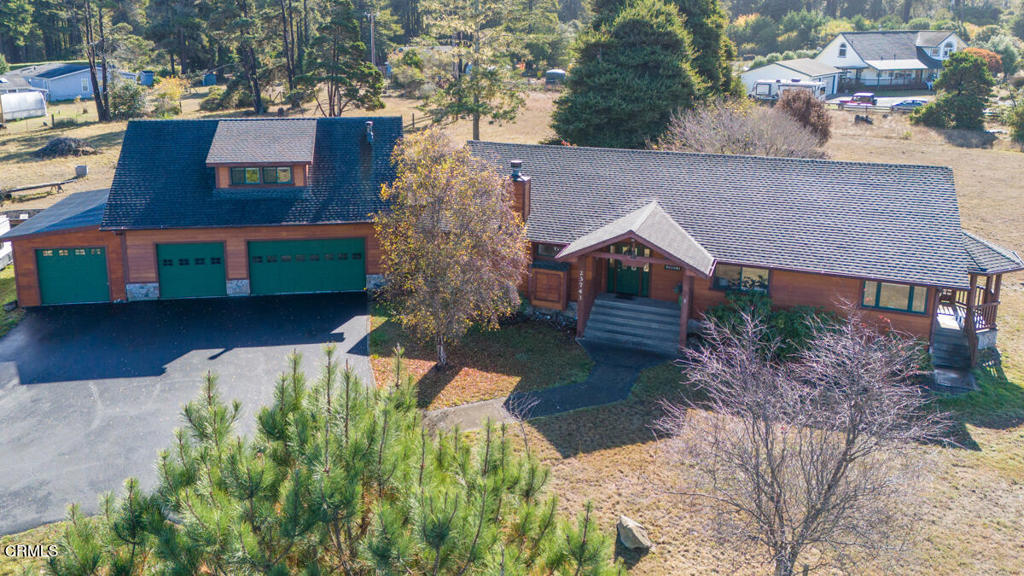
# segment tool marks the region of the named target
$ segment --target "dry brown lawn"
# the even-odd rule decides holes
[[[508,325],[497,331],[471,330],[459,344],[448,348],[449,368],[442,370],[436,369],[436,352],[430,344],[425,345],[409,337],[397,322],[387,315],[382,307],[374,306],[369,339],[371,365],[378,385],[394,380],[394,350],[398,344],[404,348],[404,371],[416,381],[420,408],[436,409],[507,396],[513,392],[523,392],[582,381],[588,376],[593,364],[571,334],[537,322],[520,322]]]
[[[1005,372],[983,377],[983,390],[948,404],[964,420],[964,448],[922,448],[922,456],[934,464],[934,473],[921,479],[919,506],[907,512],[920,516],[920,529],[908,554],[895,565],[881,559],[859,566],[854,573],[871,575],[972,576],[1019,576],[1024,573],[1024,387],[1024,278],[1020,275],[1004,279],[1003,304],[1000,310],[1000,344]],[[766,574],[768,568],[714,542],[705,529],[706,516],[695,504],[667,494],[665,488],[685,481],[687,472],[669,465],[650,427],[660,412],[655,399],[677,395],[675,370],[664,366],[646,372],[633,398],[624,403],[531,421],[527,428],[530,448],[552,467],[551,487],[568,511],[579,511],[587,500],[593,501],[602,528],[612,531],[618,514],[627,514],[646,525],[657,546],[645,557],[626,557],[631,574],[645,575]],[[907,125],[904,118],[878,119],[872,127],[853,126],[853,113],[836,113],[835,134],[827,149],[834,159],[952,166],[958,187],[964,227],[1024,254],[1024,155],[1002,140],[992,150],[955,147],[941,134]],[[536,142],[552,135],[547,125],[553,95],[531,94],[528,108],[516,125],[483,127],[484,139]],[[65,167],[45,165],[6,150],[10,136],[2,136],[0,184],[8,184],[8,168],[34,177],[46,170],[63,174],[78,161],[70,160]],[[478,372],[467,372],[447,397],[442,389],[427,404],[446,405],[471,399]],[[402,113],[408,125],[413,112],[411,102],[391,98],[389,108],[377,114]],[[492,377],[483,396],[495,394],[516,384]],[[117,147],[112,143],[102,156],[88,159],[113,164]],[[457,138],[468,138],[469,125],[462,123],[451,128]],[[377,357],[373,363],[378,375],[386,375],[387,366]],[[98,187],[103,171],[95,170],[88,187]],[[421,358],[420,374],[429,368],[429,359]],[[98,130],[97,137],[115,127],[75,129]]]

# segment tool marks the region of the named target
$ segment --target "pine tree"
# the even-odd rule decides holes
[[[503,23],[511,20],[512,0],[424,0],[421,4],[425,23],[431,36],[450,44],[453,48],[448,54],[451,66],[438,82],[436,91],[424,107],[436,123],[459,119],[471,119],[473,139],[480,139],[480,125],[483,118],[494,122],[513,121],[524,104],[525,84],[516,77],[510,57],[520,51],[521,41]]]
[[[327,347],[324,367],[314,383],[308,384],[298,356],[293,355],[275,387],[273,404],[259,412],[253,438],[236,436],[240,405],[221,400],[214,375],[207,375],[198,398],[183,408],[184,427],[176,432],[174,444],[158,457],[159,487],[152,493],[143,493],[133,479],[127,482],[121,497],[105,496],[99,517],[85,520],[76,506],[70,507],[58,554],[48,562],[49,572],[57,576],[88,574],[216,574],[313,575],[434,574],[450,576],[477,574],[540,574],[605,576],[614,573],[609,536],[595,527],[590,508],[575,523],[558,516],[556,497],[546,494],[547,472],[535,459],[514,449],[507,429],[490,424],[473,440],[455,431],[432,436],[421,425],[411,381],[403,375],[401,350],[396,354],[395,381],[366,386],[348,367],[340,369],[333,347]]]
[[[586,33],[580,41],[578,61],[568,79],[566,93],[556,101],[553,126],[559,138],[575,145],[629,148],[640,148],[657,139],[665,130],[674,111],[691,107],[703,88],[689,64],[689,38],[675,5],[658,0],[640,0],[617,14],[612,21]]]
[[[314,93],[319,92],[316,87],[323,86],[327,98],[326,107],[318,98],[318,103],[325,116],[341,116],[349,107],[370,110],[375,110],[385,107],[381,97],[383,90],[383,74],[367,60],[366,46],[360,39],[358,17],[351,0],[337,0],[326,9],[325,20],[317,29],[317,33],[313,40],[309,63],[310,73],[303,78],[312,85]]]
[[[736,53],[735,47],[726,35],[727,16],[717,0],[665,0],[677,7],[691,40],[691,63],[693,70],[701,77],[707,95],[726,94],[735,92],[731,63],[735,59]],[[633,0],[594,0],[595,26],[600,26],[614,21],[617,15],[631,4]]]

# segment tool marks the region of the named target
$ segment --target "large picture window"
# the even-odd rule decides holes
[[[864,281],[862,303],[863,307],[922,314],[926,313],[928,287],[872,281]]]
[[[275,185],[289,185],[293,183],[292,172],[291,167],[232,167],[230,173],[230,181],[232,186],[260,185],[260,184]]]
[[[712,287],[719,290],[762,291],[767,293],[769,286],[769,269],[720,264],[716,266],[712,282]]]

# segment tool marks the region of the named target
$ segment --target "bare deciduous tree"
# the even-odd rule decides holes
[[[918,349],[913,340],[878,333],[861,321],[855,310],[847,310],[848,320],[833,327],[817,326],[809,347],[789,362],[772,360],[779,343],[765,338],[765,327],[749,317],[732,331],[710,324],[705,346],[687,353],[685,377],[701,396],[695,405],[669,405],[658,427],[673,437],[666,445],[682,466],[694,471],[695,485],[678,489],[678,493],[702,499],[711,509],[714,535],[735,545],[767,551],[775,576],[791,576],[797,569],[798,561],[840,565],[852,561],[857,552],[875,555],[901,548],[912,522],[906,506],[923,468],[918,443],[943,440],[949,427],[947,417],[930,409],[926,392],[916,384]]]
[[[820,146],[821,142],[815,134],[787,115],[776,110],[733,100],[719,99],[697,108],[675,114],[665,135],[653,147],[666,150],[719,154],[731,154],[805,158],[826,158],[827,154]]]

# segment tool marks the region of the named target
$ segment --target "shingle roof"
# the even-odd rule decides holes
[[[523,160],[523,172],[531,176],[531,208],[527,235],[534,242],[566,244],[656,200],[661,207],[718,261],[794,270],[951,287],[966,287],[968,262],[963,246],[953,174],[949,168],[792,159],[476,142],[469,142],[472,152],[506,170],[512,158]]]
[[[941,62],[929,56],[925,50],[918,43],[919,34],[923,31],[867,31],[863,32],[846,32],[842,34],[863,61],[890,60],[918,60],[928,68],[936,69],[941,68]],[[944,31],[943,39],[952,32]],[[930,37],[932,31],[928,31],[926,38]]]
[[[72,194],[13,228],[0,238],[4,240],[37,234],[41,234],[83,227],[98,226],[102,218],[105,204],[108,197],[108,189],[102,189]]]
[[[34,67],[31,72],[25,75],[50,79],[81,71],[89,68],[89,64],[79,63],[50,63]]]
[[[783,67],[811,77],[825,76],[841,72],[841,70],[823,62],[808,58],[798,58],[798,59],[779,61],[776,64]]]
[[[989,274],[996,274],[1024,270],[1024,262],[1017,253],[992,243],[964,230],[964,246],[970,260],[969,265],[969,271],[974,273]]]
[[[273,119],[223,120],[219,122],[206,159],[207,165],[222,164],[260,164],[273,163],[296,164],[307,164],[312,163],[317,125],[317,119]]]
[[[224,120],[150,120],[129,122],[101,227],[107,229],[135,229],[307,224],[368,221],[371,214],[384,207],[380,197],[380,187],[395,178],[391,155],[395,144],[402,136],[401,117],[378,117],[374,118],[317,118],[314,157],[306,186],[270,194],[263,190],[214,190],[214,169],[206,166],[206,158],[218,126]],[[367,142],[364,123],[373,120],[375,137],[372,144]],[[266,125],[284,121],[267,119]]]
[[[712,272],[716,261],[707,250],[697,242],[664,211],[656,200],[587,234],[578,238],[560,252],[559,259],[590,251],[597,247],[601,247],[628,235],[636,238],[646,245],[697,270],[706,276]]]
[[[933,47],[938,46],[954,32],[947,30],[924,30],[917,32],[916,43],[918,46],[925,47]]]

